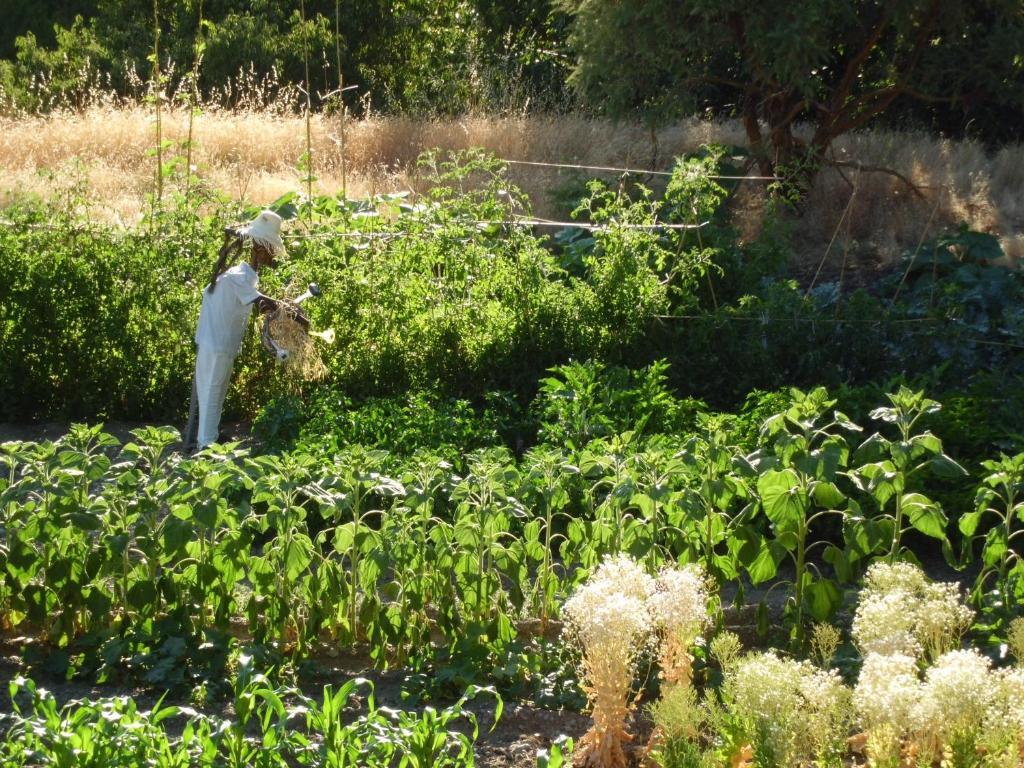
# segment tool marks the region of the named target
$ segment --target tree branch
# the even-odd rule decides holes
[[[870,55],[884,32],[890,21],[888,13],[883,10],[881,18],[868,35],[864,44],[848,63],[833,97],[830,111],[835,115],[839,112],[849,96],[855,81],[864,63]]]
[[[879,89],[860,96],[852,100],[848,100],[848,92],[843,99],[848,102],[835,110],[831,119],[823,121],[815,135],[813,142],[820,147],[825,147],[837,136],[864,125],[872,118],[882,112],[900,95],[911,90],[905,86],[899,84]],[[897,83],[905,82],[918,63],[936,21],[941,0],[932,0],[931,6],[922,22],[914,43],[909,59],[898,72]],[[840,94],[838,90],[832,104],[840,106],[836,100]],[[877,102],[868,106],[869,101],[876,99]]]
[[[834,158],[822,160],[826,164],[834,167],[849,185],[850,181],[841,172],[840,168],[849,168],[856,169],[860,172],[875,172],[882,173],[894,176],[908,186],[913,193],[918,197],[924,201],[925,197],[920,188],[902,174],[892,169],[879,166],[868,165],[847,161],[841,161]]]

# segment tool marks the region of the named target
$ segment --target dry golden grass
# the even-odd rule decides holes
[[[803,210],[796,228],[797,243],[810,260],[821,257],[849,203],[851,212],[830,261],[844,251],[870,252],[884,261],[917,244],[928,219],[931,233],[964,221],[974,229],[1000,234],[1013,261],[1024,253],[1024,148],[1018,144],[988,155],[977,143],[948,141],[924,134],[875,131],[846,136],[834,146],[837,159],[894,169],[924,188],[924,200],[910,193],[905,184],[891,175],[845,168],[842,175],[832,170],[822,173]],[[745,144],[745,136],[739,123],[685,120],[657,132],[656,139],[639,124],[619,124],[573,116],[502,118],[477,117],[429,121],[376,116],[347,123],[345,133],[346,176],[343,180],[340,118],[317,115],[311,120],[316,191],[336,194],[344,185],[350,198],[417,187],[413,161],[426,148],[460,149],[480,146],[506,159],[664,169],[675,156],[709,142]],[[153,189],[154,160],[147,154],[155,142],[153,115],[142,108],[95,107],[82,113],[44,117],[0,118],[1,204],[12,195],[27,192],[46,194],[67,186],[69,178],[80,178],[97,204],[97,215],[128,224],[137,221],[145,207],[145,195]],[[269,113],[208,110],[194,120],[194,163],[205,182],[231,196],[262,204],[302,185],[296,165],[306,146],[303,118]],[[550,192],[574,179],[574,171],[512,165],[511,176],[530,196],[538,215],[561,215]],[[164,113],[164,139],[182,143],[187,136],[187,111]],[[752,191],[737,206],[737,211],[757,211],[757,193]]]

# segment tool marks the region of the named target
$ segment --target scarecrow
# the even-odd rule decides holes
[[[186,451],[190,452],[218,441],[221,412],[234,361],[241,348],[244,335],[254,306],[266,317],[278,315],[287,302],[276,300],[260,293],[258,274],[263,268],[275,266],[277,257],[286,254],[280,234],[281,217],[273,211],[265,210],[248,224],[224,229],[225,240],[210,282],[203,291],[201,308],[195,338],[197,353],[189,420],[184,443]],[[287,306],[290,321],[308,331],[309,320],[297,309],[297,305]],[[242,252],[246,243],[251,246],[249,259],[231,267],[231,262]]]

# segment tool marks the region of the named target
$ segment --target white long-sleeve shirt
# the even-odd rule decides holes
[[[211,294],[207,288],[203,290],[201,308],[195,338],[196,345],[213,352],[237,355],[240,350],[254,301],[259,297],[257,272],[249,264],[244,262],[228,269],[217,278],[216,288]]]

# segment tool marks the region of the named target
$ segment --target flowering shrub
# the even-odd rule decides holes
[[[589,580],[564,604],[564,614],[582,651],[582,685],[592,707],[593,726],[580,742],[577,764],[597,768],[617,768],[627,766],[623,745],[633,738],[625,728],[630,706],[630,694],[640,653],[651,639],[652,625],[646,603],[655,590],[655,582],[630,557],[616,556],[605,560]]]
[[[723,697],[751,746],[756,765],[782,768],[816,761],[820,764],[838,764],[844,751],[843,745],[849,726],[849,691],[834,670],[822,671],[807,662],[779,657],[773,652],[751,654],[741,659],[726,679],[723,689]]]
[[[872,765],[895,768],[909,760],[929,766],[934,761],[957,766],[988,766],[1019,765],[1024,740],[1024,687],[1020,670],[993,671],[990,660],[974,650],[956,648],[974,613],[962,604],[957,585],[928,582],[920,568],[907,563],[875,564],[869,569],[853,624],[853,637],[865,658],[853,696],[856,712],[866,735],[865,746]],[[933,664],[924,669],[922,680],[920,665],[932,659]]]
[[[565,604],[563,612],[576,639],[583,651],[583,686],[593,708],[594,725],[580,743],[579,764],[598,767],[625,766],[626,760],[622,745],[632,739],[625,727],[630,711],[630,695],[638,661],[645,649],[656,641],[662,678],[667,685],[663,710],[677,713],[696,712],[693,696],[673,692],[678,688],[688,689],[692,673],[692,657],[688,651],[708,622],[709,582],[703,569],[696,565],[663,569],[655,581],[631,557],[616,555],[605,559],[592,576]],[[690,735],[695,729],[670,715],[667,719],[670,733]]]
[[[710,623],[707,607],[709,596],[709,586],[706,574],[699,565],[688,565],[681,568],[669,568],[662,571],[656,582],[656,590],[648,601],[648,608],[661,635],[659,654],[662,679],[669,685],[690,684],[692,673],[692,657],[688,651],[700,633]]]
[[[909,563],[890,564],[879,562],[869,567],[852,626],[853,639],[863,654],[902,655],[917,658],[923,654],[929,658],[935,658],[954,647],[973,620],[973,612],[962,603],[957,585],[944,583],[930,583],[919,568]]]

